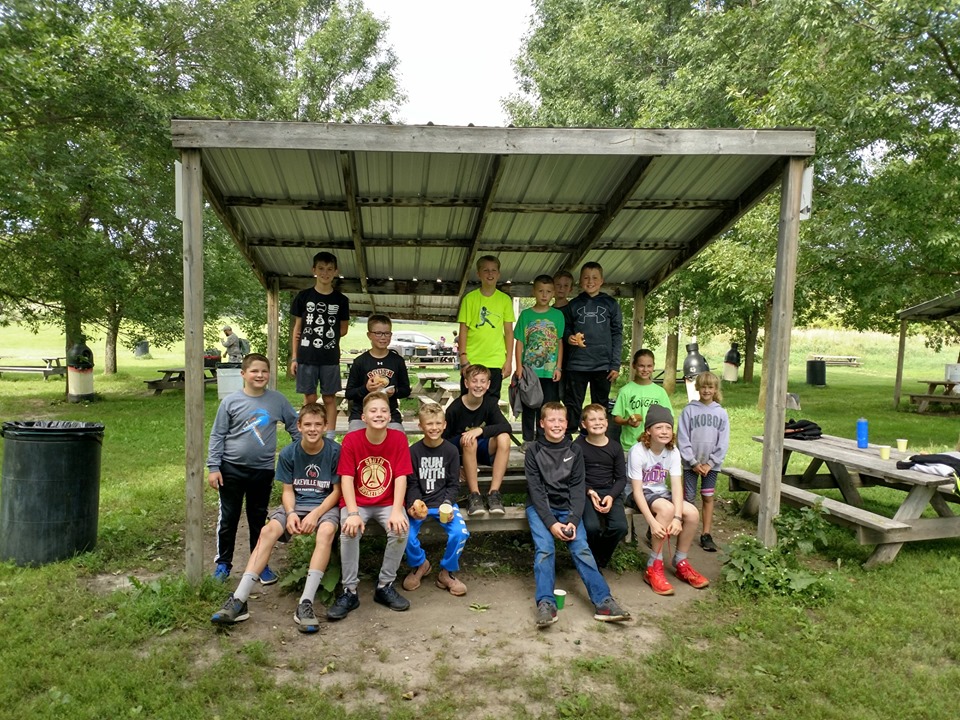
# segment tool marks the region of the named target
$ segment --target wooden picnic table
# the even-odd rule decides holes
[[[783,439],[783,471],[780,502],[799,507],[821,504],[827,512],[824,519],[856,529],[859,544],[875,544],[876,548],[864,564],[867,568],[892,562],[905,542],[960,537],[960,518],[952,511],[947,502],[960,500],[953,493],[948,479],[910,469],[897,469],[897,461],[908,458],[911,453],[891,449],[889,459],[881,460],[879,445],[871,444],[865,449],[858,448],[854,440],[826,435],[816,440]],[[872,486],[885,487],[905,492],[903,500],[891,517],[865,509],[860,488]],[[723,468],[722,472],[731,478],[730,489],[760,491],[760,477],[736,468]],[[802,473],[788,473],[787,468],[792,455],[803,456],[810,460]],[[816,494],[810,490],[838,488],[844,500],[839,501]],[[929,505],[937,513],[936,519],[920,517]],[[763,443],[763,436],[755,436],[753,440]]]
[[[444,372],[439,373],[416,373],[417,382],[411,390],[411,395],[414,396],[424,394],[438,401],[444,391],[437,384],[448,381],[448,374]]]
[[[172,368],[170,369],[161,369],[156,372],[163,374],[161,379],[144,381],[148,388],[153,390],[155,395],[160,395],[164,390],[175,389],[183,389],[185,386],[185,368]],[[217,380],[215,367],[204,367],[204,381],[205,385],[216,384]]]
[[[808,360],[823,361],[828,366],[836,366],[859,367],[862,365],[860,357],[852,355],[829,355],[818,353],[812,353],[808,355]]]
[[[917,413],[922,414],[927,411],[931,403],[950,404],[960,404],[960,382],[949,380],[918,380],[922,384],[927,384],[927,394],[910,394],[910,400],[918,405]],[[943,387],[943,392],[938,392],[939,387]]]
[[[45,381],[52,375],[62,376],[66,374],[68,368],[60,362],[67,359],[64,357],[42,357],[43,366],[23,365],[12,364],[0,366],[0,376],[3,372],[34,373],[42,374]]]

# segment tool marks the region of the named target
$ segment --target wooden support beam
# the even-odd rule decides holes
[[[775,545],[776,535],[773,520],[779,513],[783,450],[783,434],[789,363],[789,357],[796,275],[802,178],[805,165],[803,157],[789,158],[783,173],[770,341],[765,358],[764,374],[769,376],[765,409],[760,502],[758,521],[758,538],[767,546]]]
[[[188,582],[199,585],[203,576],[203,502],[205,451],[204,434],[204,378],[203,351],[204,347],[203,240],[203,183],[200,152],[196,150],[184,150],[181,154],[182,175],[183,235],[184,357],[185,379],[184,387],[185,439],[185,569]]]
[[[642,286],[636,285],[634,292],[634,301],[632,317],[632,327],[631,346],[628,361],[629,370],[628,371],[632,379],[632,359],[635,353],[643,347],[643,339],[645,316],[645,302],[646,296]]]
[[[206,195],[214,212],[227,229],[254,274],[262,285],[266,288],[266,279],[251,250],[251,245],[242,227],[237,223],[234,215],[227,210],[222,197],[218,191],[215,184],[204,175],[202,179],[203,183],[203,191]]]
[[[457,294],[460,298],[465,294],[468,284],[475,279],[474,265],[480,243],[480,239],[490,215],[490,209],[500,184],[505,164],[501,155],[497,155],[492,158],[485,182],[482,206],[470,235],[471,239],[471,247],[460,269],[460,286]]]
[[[365,254],[362,239],[362,224],[359,209],[356,203],[356,188],[353,152],[339,152],[342,179],[344,184],[351,236],[354,252],[354,256],[362,292],[367,294],[367,270]],[[375,306],[374,299],[370,297],[370,303]]]
[[[277,379],[281,372],[281,366],[279,362],[279,311],[279,280],[275,277],[271,277],[268,282],[266,294],[267,322],[267,356],[273,371],[269,375],[268,388],[276,391]]]
[[[905,353],[905,349],[908,321],[904,319],[900,321],[900,327],[898,351],[894,395],[894,409],[898,408],[900,403],[902,388],[903,370]]]

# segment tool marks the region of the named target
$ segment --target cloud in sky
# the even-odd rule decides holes
[[[408,124],[426,124],[463,125],[467,124],[501,126],[508,122],[500,102],[517,88],[511,63],[520,50],[522,37],[528,30],[532,11],[531,0],[364,0],[364,4],[376,17],[389,20],[388,42],[394,49],[399,59],[400,84],[408,96],[408,102],[401,107],[398,119]]]

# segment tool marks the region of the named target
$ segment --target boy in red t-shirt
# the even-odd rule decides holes
[[[340,620],[360,605],[357,594],[359,555],[359,543],[367,522],[374,520],[386,531],[388,539],[373,601],[383,604],[396,611],[408,610],[410,604],[393,586],[407,543],[409,525],[404,505],[408,477],[412,472],[412,461],[404,432],[387,428],[391,415],[388,396],[382,392],[371,392],[364,398],[362,418],[367,428],[349,433],[343,439],[337,472],[341,477],[341,533],[340,540],[342,593],[327,611],[328,620]]]

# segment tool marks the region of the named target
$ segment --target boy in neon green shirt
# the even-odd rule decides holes
[[[477,260],[477,273],[481,282],[481,287],[465,295],[458,314],[460,346],[459,357],[461,368],[461,394],[468,394],[463,375],[470,364],[485,365],[490,371],[490,387],[487,393],[499,399],[503,378],[511,375],[512,369],[514,314],[512,298],[497,289],[497,282],[500,276],[500,263],[497,257],[486,255]]]

